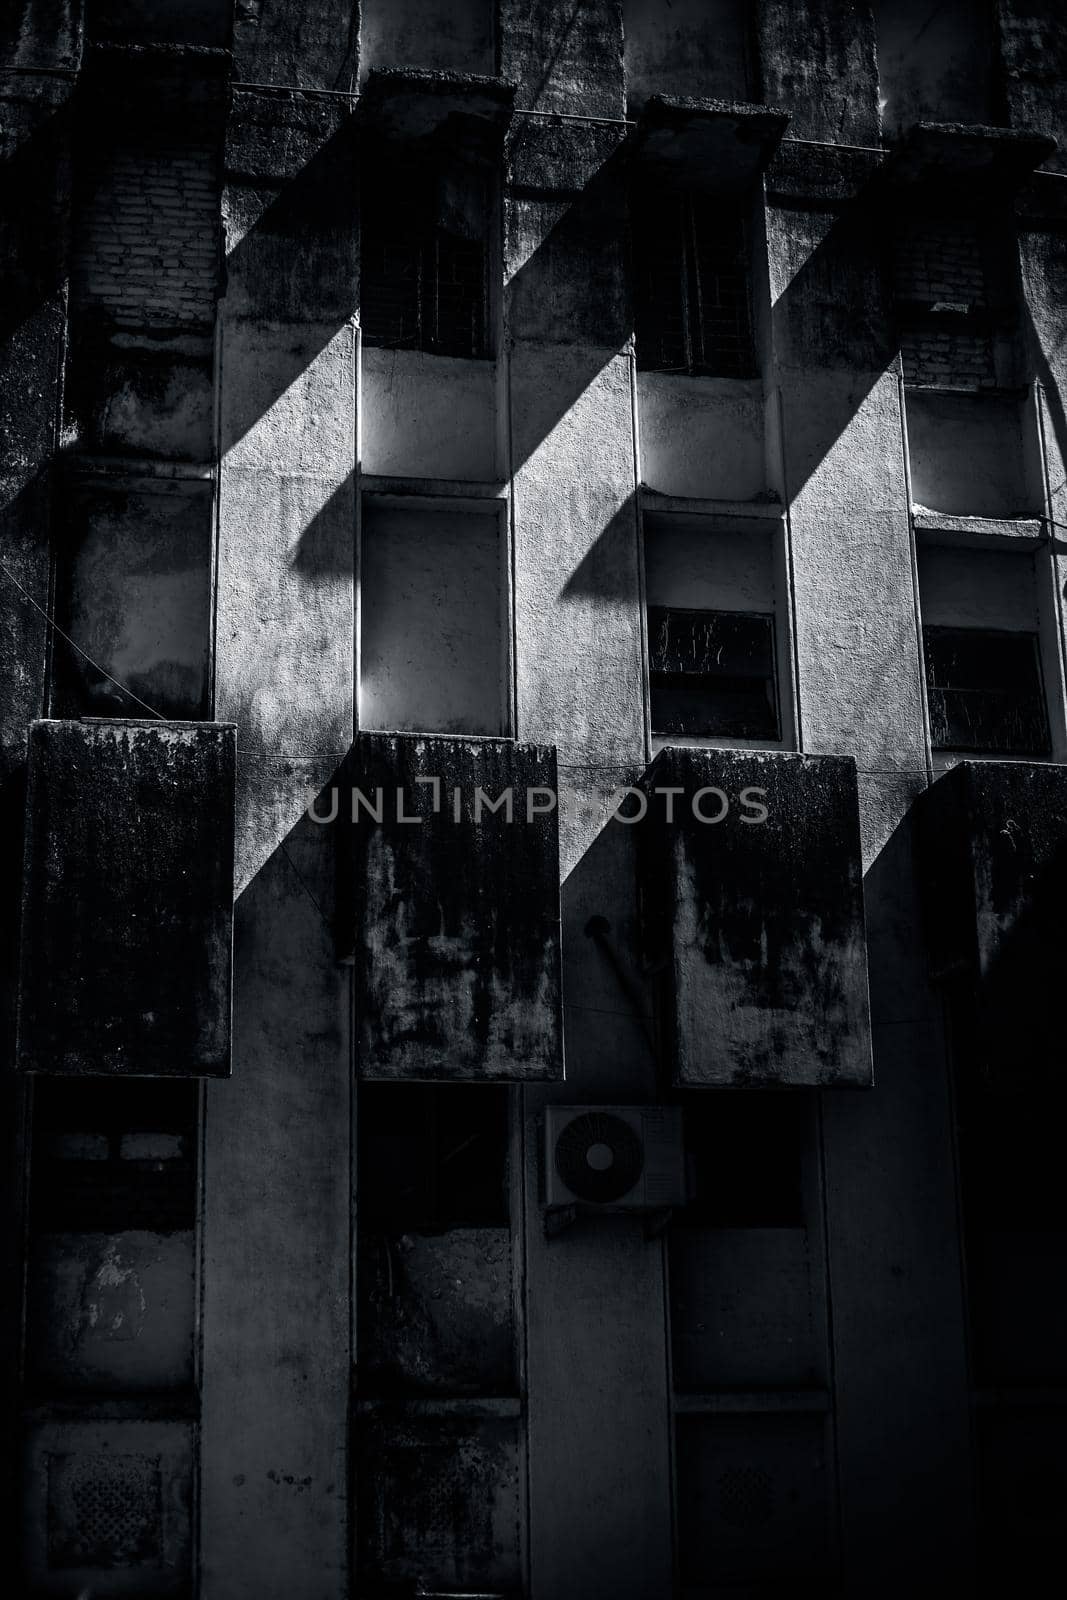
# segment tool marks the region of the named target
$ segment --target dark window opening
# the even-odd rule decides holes
[[[923,629],[932,746],[938,749],[999,755],[1047,756],[1051,748],[1037,633],[934,626]]]
[[[363,179],[361,210],[361,321],[364,339],[368,346],[416,350],[455,357],[486,358],[491,354],[488,321],[488,239],[491,198],[488,172],[472,165],[444,173],[411,165],[397,166],[383,157]]]
[[[684,1133],[690,1202],[674,1216],[681,1225],[720,1228],[801,1228],[806,1225],[803,1196],[803,1160],[810,1129],[810,1105],[808,1095],[754,1091],[695,1091],[684,1098]]]
[[[359,1218],[361,1230],[376,1232],[440,1232],[451,1228],[507,1226],[509,1219],[507,1184],[508,1092],[504,1085],[361,1084],[358,1099],[359,1157]]]
[[[160,1233],[193,1229],[196,1215],[196,1151],[198,1084],[147,1079],[114,1080],[39,1076],[34,1085],[30,1220],[33,1232],[118,1232],[137,1228]]]
[[[655,607],[649,607],[650,694],[652,727],[654,734],[749,738],[776,741],[781,738],[775,660],[774,619],[771,615]]]
[[[719,197],[668,192],[640,194],[633,212],[637,363],[642,370],[745,379],[756,375],[748,281],[749,257],[745,224],[741,212]]]

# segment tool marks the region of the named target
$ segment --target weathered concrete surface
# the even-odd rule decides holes
[[[650,95],[701,96],[737,102],[753,99],[751,91],[755,64],[749,30],[751,6],[740,0],[641,0],[623,0],[627,97],[631,113],[640,107]]]
[[[967,1065],[994,1086],[1038,1093],[1059,1053],[1057,987],[1064,957],[1061,907],[1067,887],[1067,768],[1048,764],[963,762],[933,786],[924,809],[924,891],[930,922],[931,960],[936,976],[959,975],[968,985],[981,1020]]]
[[[219,363],[220,461],[215,704],[230,707],[238,726],[240,895],[235,926],[235,1075],[231,1095],[208,1099],[205,1113],[204,1308],[201,1455],[202,1593],[217,1600],[338,1600],[347,1590],[349,1499],[346,1454],[351,1358],[351,983],[335,963],[332,930],[334,870],[327,830],[301,815],[350,745],[354,714],[354,610],[357,333],[354,325],[358,243],[352,107],[342,96],[238,91],[227,133],[227,183],[223,199],[227,275]],[[235,28],[235,76],[246,81],[345,89],[355,86],[358,16],[351,5],[305,12],[271,0],[244,13]]]
[[[499,380],[495,363],[428,355],[418,351],[362,349],[362,468],[364,473],[489,482],[501,476],[497,418]]]
[[[513,352],[510,365],[513,450],[517,467],[513,488],[518,730],[521,736],[556,743],[564,765],[590,761],[611,764],[640,759],[644,751],[643,675],[632,422],[630,359],[602,351],[585,384],[575,372],[575,352],[524,345]]]
[[[332,861],[326,831],[306,819],[260,869],[237,903],[235,935],[234,1077],[208,1097],[205,1114],[203,1268],[207,1288],[202,1316],[201,1553],[203,1594],[213,1600],[317,1600],[346,1593],[347,1492],[345,1459],[350,1365],[350,983],[334,963],[332,936],[320,908],[330,904]],[[263,817],[281,816],[296,779],[279,774],[272,804],[265,778],[260,791]]]
[[[26,1499],[23,1528],[24,1578],[39,1595],[60,1597],[99,1586],[109,1567],[111,1581],[132,1567],[144,1593],[176,1599],[189,1591],[195,1565],[192,1528],[194,1425],[187,1421],[131,1421],[111,1419],[94,1421],[42,1421],[29,1427],[23,1456]],[[117,1507],[110,1515],[93,1514],[102,1499],[106,1508]]]
[[[118,1234],[66,1233],[45,1235],[35,1254],[27,1312],[29,1365],[34,1384],[64,1391],[130,1394],[190,1389],[194,1379],[195,1276],[194,1235],[190,1230],[166,1234],[133,1231]]]
[[[920,119],[987,124],[993,120],[993,28],[979,24],[971,0],[948,0],[933,11],[921,0],[872,0],[877,32],[877,57],[883,129],[895,138]]]
[[[879,139],[879,91],[874,20],[868,3],[842,5],[834,0],[760,0],[758,22],[762,90],[765,100],[792,113],[792,132],[797,138],[874,146]]]
[[[234,729],[217,725],[46,721],[32,724],[19,1012],[18,1063],[22,1070],[195,1076],[228,1074],[230,1064],[230,990],[233,860]]]
[[[517,1593],[521,1586],[522,1457],[519,1426],[516,1420],[441,1418],[423,1421],[390,1419],[363,1423],[359,1468],[360,1504],[358,1557],[364,1580],[402,1589],[430,1581],[464,1593]]]
[[[1003,82],[1012,126],[1037,130],[1059,139],[1059,149],[1045,164],[1049,169],[1063,171],[1067,165],[1067,124],[1064,117],[1062,86],[1067,68],[1067,47],[1058,0],[1001,0],[997,7],[998,40],[1003,68]]]
[[[440,0],[362,0],[360,23],[360,77],[379,67],[411,67],[489,75],[495,70],[494,28],[495,0],[465,0],[462,5],[442,4]]]
[[[208,481],[147,479],[69,484],[65,493],[64,577],[60,599],[64,629],[116,683],[59,640],[53,655],[53,708],[69,715],[137,715],[141,709],[118,684],[165,717],[196,718],[206,715],[210,704],[212,488]]]
[[[826,1419],[818,1414],[799,1416],[769,1414],[761,1416],[683,1416],[677,1422],[678,1485],[677,1490],[682,1582],[695,1587],[710,1576],[727,1592],[732,1586],[799,1587],[801,1592],[822,1593],[835,1581],[828,1509],[832,1489],[832,1435]]]
[[[278,325],[272,329],[224,321],[221,361],[223,432],[218,541],[217,710],[239,724],[241,741],[253,749],[303,755],[346,748],[354,717],[352,681],[355,435],[354,430],[356,339],[354,330]],[[237,413],[247,408],[256,420],[240,436]]]
[[[415,1233],[386,1235],[361,1230],[359,1253],[359,1394],[393,1396],[423,1394],[505,1396],[516,1388],[512,1242],[509,1228],[456,1228],[438,1236]]]
[[[56,79],[35,80],[32,92],[21,78],[5,78],[3,131],[0,135],[0,167],[5,194],[0,239],[0,280],[4,289],[0,329],[0,559],[37,604],[47,609],[49,590],[50,463],[58,441],[62,365],[66,325],[64,281],[68,245],[69,193],[70,84]],[[25,761],[25,725],[43,711],[47,638],[42,619],[5,578],[0,606],[0,670],[5,688],[0,719],[2,775],[5,780]],[[35,53],[47,40],[34,31],[33,8],[27,8],[22,39],[30,63],[51,60],[52,40],[38,61]],[[58,43],[59,65],[70,59],[62,42]]]
[[[667,964],[662,1013],[675,1084],[867,1086],[871,1080],[866,951],[860,871],[860,840],[854,769],[850,759],[718,751],[690,751],[671,747],[658,756],[641,784],[649,796],[642,888],[648,912],[648,960]],[[672,796],[654,793],[669,787],[683,791]]]
[[[342,895],[338,934],[342,953],[355,948],[358,1071],[367,1078],[562,1079],[557,821],[548,809],[557,784],[553,752],[507,741],[362,734],[339,794],[338,840]],[[488,808],[509,792],[512,806],[493,813]],[[368,814],[355,789],[378,809],[379,821]]]
[[[738,501],[751,499],[767,491],[767,481],[763,438],[764,402],[760,380],[718,380],[641,371],[637,380],[642,482],[652,489],[681,496]]]
[[[234,75],[239,81],[349,91],[356,88],[359,56],[359,8],[355,0],[324,0],[312,7],[295,7],[287,0],[251,0],[235,13],[233,32]]]
[[[825,1260],[817,1239],[804,1228],[701,1229],[685,1227],[677,1229],[671,1243],[673,1378],[677,1391],[708,1395],[727,1388],[744,1390],[822,1388],[827,1386],[827,1310],[824,1284]]]
[[[1036,452],[1036,431],[1030,402],[1013,395],[956,395],[908,392],[907,414],[913,497],[918,504],[951,514],[1020,518],[1039,514],[1044,498]]]

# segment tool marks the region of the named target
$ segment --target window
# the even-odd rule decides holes
[[[1004,755],[1048,756],[1050,745],[1037,632],[930,626],[923,629],[932,744],[937,749]]]
[[[447,172],[413,163],[399,164],[382,155],[363,176],[361,224],[361,320],[365,342],[371,346],[417,350],[454,357],[483,358],[491,354],[488,327],[488,221],[491,207],[488,171],[470,164],[458,165]]]
[[[388,1232],[439,1232],[450,1228],[507,1226],[508,1221],[507,1170],[508,1096],[504,1086],[363,1083],[358,1097],[360,1226],[362,1230]]]
[[[640,369],[737,379],[756,375],[748,285],[748,251],[744,220],[739,209],[721,198],[692,193],[644,191],[638,195],[634,208],[637,361]]]
[[[198,1086],[192,1082],[145,1079],[114,1081],[98,1078],[76,1079],[43,1075],[36,1078],[34,1093],[31,1222],[34,1232],[115,1232],[136,1228],[162,1233],[193,1228],[196,1214],[196,1145]]]
[[[654,734],[744,738],[776,741],[781,737],[776,683],[774,617],[764,614],[649,606],[650,689],[652,726]]]
[[[685,1096],[684,1132],[691,1201],[675,1215],[681,1225],[720,1228],[804,1228],[803,1161],[809,1134],[811,1103],[805,1094],[742,1090],[712,1095],[700,1090]]]

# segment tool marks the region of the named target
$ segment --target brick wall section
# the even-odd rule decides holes
[[[914,383],[966,389],[993,388],[996,383],[992,342],[985,329],[975,327],[973,318],[988,309],[987,279],[980,232],[977,223],[955,220],[944,222],[924,222],[903,230],[895,242],[894,283],[901,324],[901,350],[905,379]]]
[[[133,327],[203,326],[213,320],[220,279],[220,201],[217,156],[212,146],[175,148],[103,150],[89,157],[79,177],[76,205],[72,293],[77,302],[107,309],[118,323]]]

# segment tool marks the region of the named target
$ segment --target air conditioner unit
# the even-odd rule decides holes
[[[545,1122],[545,1200],[548,1208],[579,1207],[608,1211],[647,1212],[684,1204],[686,1199],[685,1166],[680,1108],[669,1106],[572,1106],[547,1107]]]

